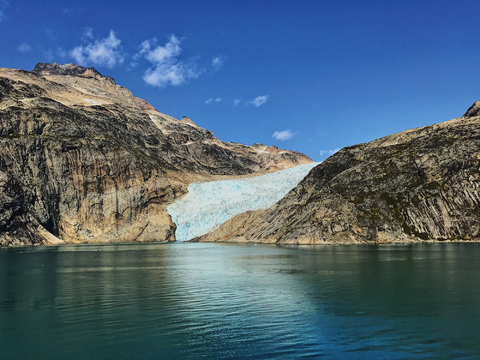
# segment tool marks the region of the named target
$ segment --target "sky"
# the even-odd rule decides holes
[[[262,143],[305,153],[315,161],[322,161],[340,148],[366,142],[400,131],[441,122],[462,116],[475,101],[480,100],[480,38],[479,33],[480,1],[458,0],[356,0],[290,0],[222,1],[218,0],[136,1],[66,1],[0,0],[0,67],[32,70],[38,62],[76,63],[86,67],[94,67],[104,75],[114,77],[117,83],[131,90],[134,95],[145,99],[161,112],[179,119],[186,115],[200,126],[212,131],[220,140],[247,144]]]

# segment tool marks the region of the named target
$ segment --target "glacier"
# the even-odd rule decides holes
[[[186,241],[211,232],[233,216],[246,211],[264,209],[270,207],[282,198],[292,189],[307,175],[309,171],[320,163],[311,163],[259,176],[248,178],[193,183],[188,186],[188,194],[168,206],[167,211],[177,227],[175,234],[177,241]]]

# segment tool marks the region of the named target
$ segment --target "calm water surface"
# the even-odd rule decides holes
[[[480,244],[448,244],[397,246],[335,246],[289,247],[178,243],[180,244],[94,245],[0,249],[0,359],[215,359],[230,358],[263,359],[316,358],[329,359],[359,359],[480,358]]]

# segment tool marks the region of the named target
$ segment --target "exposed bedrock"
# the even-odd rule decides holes
[[[0,68],[0,242],[1,246],[59,243],[129,241],[174,241],[175,226],[165,208],[185,193],[189,182],[257,175],[312,162],[307,156],[296,152],[264,146],[260,149],[241,144],[221,142],[209,131],[198,126],[192,121],[180,121],[159,112],[144,100],[134,97],[130,91],[116,84],[112,78],[104,77],[93,68],[87,69],[71,64],[39,64],[34,72]]]
[[[195,241],[223,241],[288,244],[357,243],[401,243],[428,240],[480,240],[480,120],[477,102],[463,117],[438,124],[391,135],[371,142],[342,149],[317,167],[280,201],[268,209],[243,213],[222,224],[217,230]]]

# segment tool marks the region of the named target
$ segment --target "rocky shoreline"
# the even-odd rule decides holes
[[[144,100],[134,97],[130,91],[92,68],[87,69],[71,64],[38,64],[33,72],[0,68],[0,228],[0,246],[48,244],[175,241],[175,225],[165,208],[186,194],[188,183],[255,176],[313,162],[303,154],[260,144],[248,145],[223,142],[188,118],[179,120],[159,112]],[[395,134],[367,143],[344,148],[311,170],[309,174],[279,202],[267,209],[241,213],[222,224],[216,230],[192,241],[281,244],[403,244],[433,242],[479,242],[480,236],[480,102],[475,102],[461,118]]]

